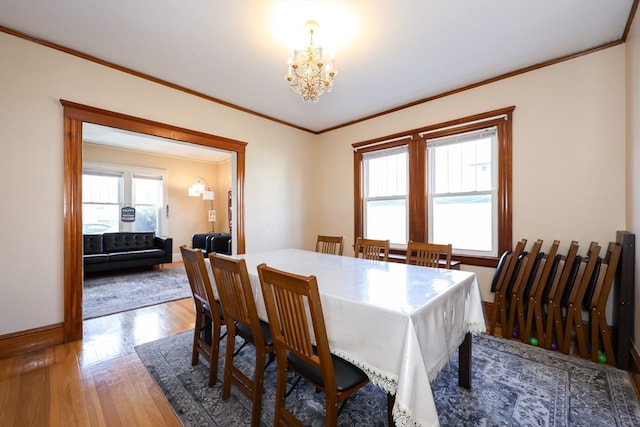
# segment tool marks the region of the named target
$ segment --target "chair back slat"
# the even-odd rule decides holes
[[[390,242],[389,240],[366,239],[359,236],[356,240],[354,257],[371,260],[382,261],[388,261]]]
[[[274,288],[274,294],[276,305],[280,313],[281,327],[283,343],[289,350],[301,355],[309,357],[313,357],[313,349],[309,325],[307,318],[306,303],[303,296],[284,289]]]
[[[344,236],[338,236],[318,235],[317,238],[315,251],[317,252],[338,255],[342,255],[344,246]]]
[[[452,244],[437,244],[433,243],[409,241],[407,246],[406,263],[409,264],[428,267],[437,268],[443,267],[448,269],[451,268],[451,262]],[[442,265],[440,261],[441,258],[444,262]]]

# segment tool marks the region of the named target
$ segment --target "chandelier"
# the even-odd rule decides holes
[[[310,41],[308,47],[303,50],[294,50],[294,56],[288,60],[288,71],[285,77],[291,87],[294,91],[302,96],[305,101],[315,103],[323,93],[332,91],[333,85],[333,79],[337,72],[334,68],[334,59],[329,60],[322,55],[322,47],[318,47],[314,46],[313,37],[318,28],[317,22],[313,21],[308,21],[305,25],[305,31],[309,33],[310,37]]]

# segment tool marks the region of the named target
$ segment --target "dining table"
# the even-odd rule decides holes
[[[457,349],[459,353],[459,386],[471,388],[471,334],[486,331],[481,295],[476,276],[473,272],[433,268],[390,262],[327,254],[297,249],[279,249],[233,256],[245,259],[259,315],[262,319],[267,320],[257,268],[262,262],[274,268],[301,275],[314,275],[317,279],[331,352],[347,360],[361,368],[373,383],[386,391],[392,406],[392,421],[398,426],[439,426],[437,410],[431,388],[431,383]]]

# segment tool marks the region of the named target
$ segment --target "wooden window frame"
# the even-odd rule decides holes
[[[497,202],[498,212],[498,256],[489,256],[453,255],[452,260],[468,265],[496,267],[500,254],[512,248],[512,117],[515,105],[450,121],[370,140],[352,144],[354,152],[354,237],[363,236],[364,228],[363,210],[364,206],[363,181],[363,153],[404,145],[408,145],[409,161],[409,189],[408,193],[409,239],[416,241],[428,241],[427,230],[427,155],[426,142],[427,138],[443,137],[493,126],[497,127],[498,149],[498,198]],[[391,249],[391,258],[404,261],[405,251],[400,249]]]

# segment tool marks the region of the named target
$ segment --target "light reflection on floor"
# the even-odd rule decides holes
[[[193,328],[193,305],[190,297],[185,299],[123,312],[83,321],[83,341],[77,343],[81,348],[78,352],[78,365],[87,366],[98,364],[125,355],[135,353],[135,346],[162,338],[169,335]]]
[[[135,318],[133,328],[133,335],[134,341],[132,344],[136,345],[156,340],[164,336],[158,327],[161,319],[159,313],[155,312],[150,312],[139,315]]]

